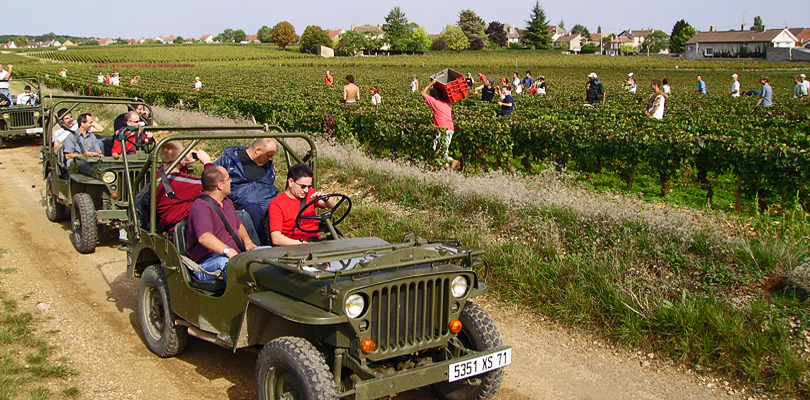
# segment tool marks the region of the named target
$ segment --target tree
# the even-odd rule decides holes
[[[174,39],[173,43],[176,44],[183,44],[185,40],[184,39],[183,37],[179,36],[178,36]]]
[[[225,29],[225,30],[214,38],[215,41],[219,41],[224,43],[228,43],[233,42],[234,38],[234,30],[230,29]]]
[[[81,46],[98,46],[99,44],[98,40],[92,39],[79,44]]]
[[[601,34],[602,32],[602,28],[600,24],[597,29],[597,33]]]
[[[431,46],[433,50],[441,51],[446,50],[448,49],[447,44],[444,40],[440,39],[435,39],[437,40],[434,40]]]
[[[589,37],[590,35],[589,31],[585,26],[578,24],[576,24],[571,30],[571,34],[580,34],[584,37]]]
[[[524,42],[536,49],[550,49],[552,44],[552,39],[549,33],[549,26],[543,9],[538,0],[532,10],[529,22],[527,21],[527,27],[524,33]]]
[[[28,42],[28,40],[25,36],[21,35],[19,35],[13,39],[13,43],[17,46],[15,47],[21,48],[27,46]]]
[[[409,34],[409,38],[401,41],[401,50],[415,52],[423,52],[430,49],[432,41],[425,28],[420,26]]]
[[[674,53],[683,53],[685,44],[689,40],[697,33],[697,30],[682,19],[675,24],[671,33],[669,41],[670,45],[670,50]]]
[[[508,40],[506,32],[502,23],[496,21],[492,21],[488,26],[485,32],[487,36],[488,40],[496,44],[501,47],[507,46]]]
[[[648,51],[653,53],[657,53],[669,47],[669,36],[667,36],[665,32],[659,30],[655,30],[647,36],[642,44],[642,51]]]
[[[232,38],[234,42],[239,43],[246,40],[246,34],[243,29],[239,29],[235,31],[234,30]]]
[[[760,16],[756,16],[754,19],[754,23],[750,30],[764,31],[765,27]]]
[[[316,25],[311,25],[306,27],[300,39],[300,51],[302,52],[315,53],[319,45],[327,46],[331,46],[331,40],[326,32],[320,27]]]
[[[466,36],[460,27],[449,25],[447,25],[444,29],[441,34],[441,38],[446,44],[448,49],[456,51],[460,51],[469,48],[470,43]]]
[[[481,50],[485,48],[485,42],[484,38],[480,37],[479,37],[470,42],[470,49],[475,50]]]
[[[565,21],[561,19],[558,26],[562,29],[565,30]]]
[[[386,23],[382,26],[387,43],[393,48],[399,47],[398,45],[401,40],[408,39],[411,30],[412,30],[404,11],[403,13],[398,6],[393,8],[385,18]]]
[[[340,40],[337,46],[338,51],[337,54],[343,56],[355,56],[368,46],[368,38],[363,34],[356,31],[346,31],[340,36]]]
[[[461,28],[463,32],[470,42],[476,39],[485,37],[485,31],[486,25],[483,19],[478,16],[474,10],[462,10],[459,15],[459,20],[456,25]]]
[[[288,45],[296,40],[296,36],[295,29],[292,24],[286,21],[282,21],[277,24],[273,27],[272,33],[273,41],[275,44],[283,49]]]
[[[257,34],[258,38],[261,43],[273,43],[272,29],[267,26],[263,26],[258,30]]]

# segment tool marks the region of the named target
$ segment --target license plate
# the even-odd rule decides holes
[[[473,359],[449,365],[448,376],[448,381],[451,382],[463,379],[490,371],[506,366],[511,364],[511,347],[503,350],[493,353],[477,357]]]
[[[40,128],[32,128],[26,129],[26,133],[28,134],[37,133],[41,133],[43,132],[43,128],[39,127]]]

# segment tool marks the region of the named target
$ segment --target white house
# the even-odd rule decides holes
[[[200,39],[200,42],[206,43],[210,43],[209,44],[214,42],[213,36],[209,34],[205,34],[207,35],[203,35]]]
[[[579,52],[581,50],[581,46],[582,36],[578,34],[567,35],[559,37],[558,39],[554,41],[554,47],[560,47],[567,51],[575,52]]]
[[[567,31],[557,26],[549,26],[549,34],[551,35],[552,41],[552,42],[556,41],[559,37],[568,35]]]
[[[690,60],[717,57],[750,57],[765,58],[769,48],[793,48],[798,40],[788,29],[772,29],[763,31],[742,31],[700,32],[685,43],[685,58]]]
[[[507,43],[520,43],[521,36],[517,29],[513,24],[503,23],[503,27],[507,37]]]

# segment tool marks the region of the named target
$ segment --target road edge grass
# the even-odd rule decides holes
[[[810,396],[810,332],[807,288],[789,280],[790,273],[808,256],[800,235],[807,231],[805,215],[784,213],[776,231],[772,219],[764,216],[737,225],[756,228],[757,236],[719,230],[714,223],[696,224],[687,232],[640,219],[607,218],[551,202],[514,203],[482,194],[454,192],[445,181],[417,178],[391,171],[362,167],[320,157],[321,182],[335,181],[366,197],[355,201],[355,210],[343,230],[355,236],[374,235],[396,243],[407,230],[426,237],[458,237],[467,245],[485,249],[492,271],[488,284],[496,298],[607,337],[617,344],[661,353],[695,370],[710,371],[745,382],[761,392],[795,396]]]
[[[50,338],[55,332],[41,330],[44,317],[21,310],[17,300],[7,292],[0,290],[0,360],[0,400],[23,398],[42,400],[55,398],[74,399],[82,397],[79,389],[69,384],[68,378],[78,374],[69,364],[69,360],[64,357],[55,357],[57,347],[50,344]],[[16,273],[16,268],[0,268],[0,280],[6,275]],[[0,251],[0,264],[3,264],[3,256],[7,251]],[[59,392],[52,392],[53,387],[58,387]]]

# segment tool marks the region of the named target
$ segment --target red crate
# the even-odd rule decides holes
[[[445,96],[451,103],[455,102],[468,96],[468,86],[463,75],[451,69],[446,69],[430,77],[438,81],[435,85]]]

